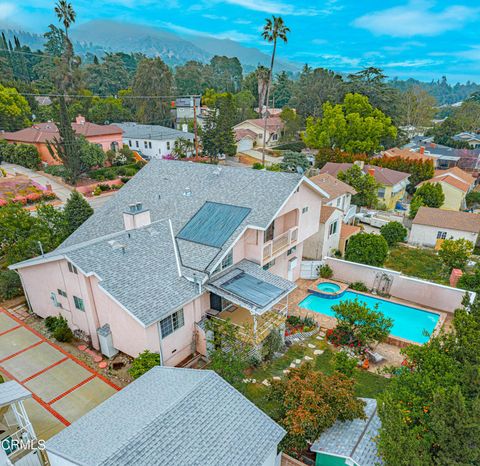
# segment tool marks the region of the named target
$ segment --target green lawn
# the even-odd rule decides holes
[[[314,336],[303,345],[299,344],[294,345],[287,350],[284,356],[276,360],[272,363],[261,367],[255,370],[248,378],[256,378],[257,384],[246,384],[245,389],[245,395],[261,409],[272,417],[275,417],[275,412],[276,408],[275,404],[266,399],[269,388],[260,383],[265,379],[270,379],[274,376],[284,377],[283,370],[288,368],[291,362],[295,359],[301,359],[307,354],[314,358],[313,364],[314,370],[321,371],[326,374],[333,374],[333,368],[332,362],[333,352],[324,340],[317,340]],[[356,368],[354,376],[356,383],[356,395],[360,397],[369,397],[374,398],[385,389],[390,380],[376,374]],[[324,349],[324,354],[317,356],[313,354],[314,348],[309,348],[307,343],[314,344],[317,349]]]
[[[449,285],[449,276],[436,252],[432,249],[419,249],[407,247],[402,245],[399,245],[392,248],[384,266],[390,269],[402,272],[406,275],[435,282],[446,285]]]

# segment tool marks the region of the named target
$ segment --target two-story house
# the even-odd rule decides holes
[[[356,194],[355,189],[327,173],[322,173],[309,179],[328,194],[323,198],[322,203],[319,228],[318,232],[313,235],[305,241],[303,255],[307,258],[320,260],[327,256],[331,255],[338,251],[343,255],[350,237],[359,232],[360,228],[349,224],[354,218],[356,211],[356,206],[351,203],[352,195]]]
[[[322,199],[329,195],[318,186],[300,174],[274,172],[164,160],[153,160],[53,252],[10,266],[19,273],[30,308],[42,317],[60,314],[66,318],[71,328],[87,336],[93,346],[109,357],[118,350],[134,357],[146,349],[160,354],[163,365],[177,365],[194,353],[206,354],[206,344],[203,324],[207,318],[229,319],[238,326],[239,333],[258,347],[273,328],[283,328],[288,308],[288,297],[299,275],[304,241],[318,231]]]
[[[238,144],[241,139],[242,141],[242,150],[252,149],[254,146],[263,147],[264,143],[263,139],[265,124],[266,120],[266,135],[265,146],[270,147],[278,144],[285,126],[283,120],[277,116],[264,119],[248,119],[232,127]],[[249,135],[251,140],[251,145],[248,145],[248,141],[245,140],[246,135]]]

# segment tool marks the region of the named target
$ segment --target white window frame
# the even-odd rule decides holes
[[[181,328],[185,325],[184,312],[183,308],[170,315],[163,319],[159,323],[159,327],[161,334],[161,338],[163,339],[172,334],[176,331]],[[164,334],[164,329],[168,329],[167,330],[166,334]]]

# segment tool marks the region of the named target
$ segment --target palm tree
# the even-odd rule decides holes
[[[71,24],[75,22],[76,14],[71,3],[69,3],[65,0],[60,0],[56,4],[54,10],[57,16],[59,21],[63,23],[65,30],[65,34],[68,40],[68,30]]]
[[[291,31],[285,24],[281,17],[272,16],[272,19],[268,18],[266,19],[262,34],[263,39],[270,43],[273,43],[273,47],[269,72],[265,106],[264,121],[263,146],[262,153],[262,163],[265,167],[265,154],[266,136],[270,90],[272,79],[277,43],[279,39],[286,43],[288,42],[287,34]]]

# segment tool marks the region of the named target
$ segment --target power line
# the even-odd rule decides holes
[[[50,93],[46,94],[26,93],[16,92],[19,94],[24,96],[43,97],[50,97],[91,98],[96,97],[103,98],[107,98],[112,97],[116,99],[153,99],[158,98],[167,99],[190,98],[196,99],[197,98],[201,98],[201,95],[147,95],[137,96],[127,95],[123,96],[115,95],[106,95],[94,94],[90,95],[76,94],[54,94]]]

